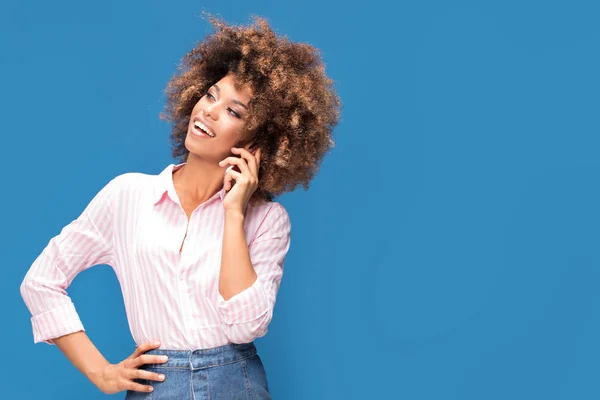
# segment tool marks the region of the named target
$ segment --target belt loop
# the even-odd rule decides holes
[[[191,350],[190,349],[189,357],[189,361],[188,359],[190,370],[192,370],[194,369],[193,360],[193,352],[195,351]]]

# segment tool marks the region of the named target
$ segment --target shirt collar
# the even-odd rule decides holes
[[[170,164],[159,174],[153,197],[153,205],[158,205],[167,195],[174,203],[180,204],[179,199],[174,187],[173,178],[173,173],[187,163],[181,163],[179,164]],[[209,201],[217,197],[223,202],[226,193],[224,187],[209,200]]]

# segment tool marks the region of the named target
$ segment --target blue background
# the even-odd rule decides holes
[[[2,314],[0,380],[4,399],[97,399],[106,398],[53,346],[34,344],[28,312],[19,294],[20,281],[50,238],[80,213],[96,192],[116,175],[133,171],[158,174],[171,161],[168,137],[171,128],[157,117],[164,104],[163,90],[182,56],[212,30],[199,12],[217,13],[232,23],[248,23],[250,14],[264,15],[278,32],[319,47],[344,105],[341,124],[335,131],[336,147],[325,160],[309,191],[298,190],[278,198],[292,216],[293,238],[270,332],[257,342],[275,399],[595,399],[600,397],[600,291],[599,253],[600,105],[600,6],[591,1],[432,1],[351,3],[314,1],[291,2],[107,1],[18,1],[0,4],[0,117],[2,178],[0,258],[3,271],[0,287]],[[129,356],[133,347],[117,279],[109,266],[98,266],[79,275],[68,290],[91,339],[112,363]]]

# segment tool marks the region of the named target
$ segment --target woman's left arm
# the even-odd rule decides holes
[[[254,155],[244,149],[233,149],[234,153],[239,153],[242,158],[232,157],[222,161],[221,166],[229,164],[238,166],[240,172],[229,170],[225,178],[225,188],[228,192],[224,200],[224,228],[219,286],[216,308],[221,319],[224,332],[232,343],[247,343],[266,334],[268,325],[271,321],[277,293],[282,279],[284,260],[290,245],[290,236],[291,226],[288,213],[279,203],[273,203],[266,215],[252,243],[248,245],[244,231],[244,210],[251,196],[258,184],[258,168],[260,161],[260,150]],[[231,185],[231,180],[235,180],[235,185]]]

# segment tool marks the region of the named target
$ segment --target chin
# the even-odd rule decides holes
[[[214,159],[216,160],[218,152],[210,149],[205,146],[202,146],[202,143],[199,144],[194,142],[194,139],[190,140],[187,136],[185,142],[185,147],[189,153],[188,157],[192,156],[197,158],[204,159]]]
[[[189,133],[186,137],[184,144],[189,153],[197,155],[201,149],[199,149],[198,143],[194,143],[194,140],[190,138],[190,137]]]

